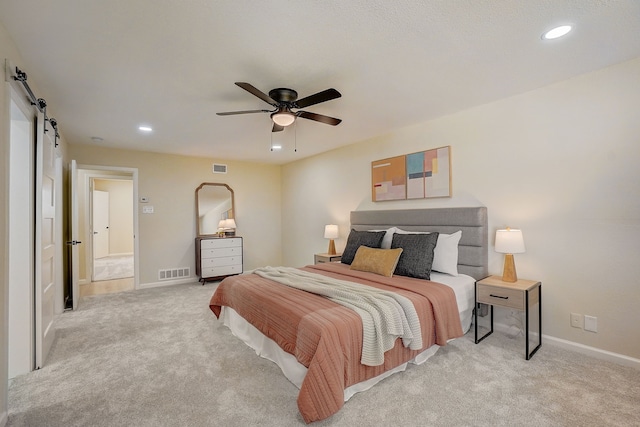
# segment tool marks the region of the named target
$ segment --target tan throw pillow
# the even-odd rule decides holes
[[[380,249],[370,248],[366,246],[360,246],[357,250],[354,258],[349,269],[355,270],[369,272],[388,277],[392,277],[403,249],[402,248],[390,249]]]

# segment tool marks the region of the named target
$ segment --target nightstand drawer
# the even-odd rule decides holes
[[[331,255],[327,253],[323,253],[321,254],[315,254],[314,257],[314,264],[317,264],[333,262],[340,262],[342,254],[333,254]]]
[[[477,300],[478,302],[512,308],[520,310],[525,310],[524,292],[518,289],[510,289],[502,287],[496,287],[485,285],[478,285],[478,295]]]

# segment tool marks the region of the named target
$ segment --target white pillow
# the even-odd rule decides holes
[[[439,272],[449,274],[453,276],[458,276],[457,263],[458,265],[458,245],[461,238],[461,230],[460,230],[452,234],[439,234],[436,246],[434,250],[434,260],[431,269]]]
[[[393,234],[398,230],[400,230],[395,227],[393,227],[386,230],[372,230],[375,231],[386,231],[386,233],[382,240],[381,244],[381,248],[384,249],[390,249],[391,247],[392,242],[393,238]]]
[[[447,274],[454,276],[458,276],[457,263],[458,265],[458,244],[461,238],[461,230],[451,234],[446,234],[440,233],[434,251],[434,257],[432,266],[432,270]],[[417,232],[407,231],[394,227],[387,230],[381,246],[384,248],[385,240],[390,236],[388,249],[391,247],[391,242],[393,237],[393,233],[404,234],[429,234],[429,232]]]

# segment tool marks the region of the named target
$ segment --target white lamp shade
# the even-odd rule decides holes
[[[325,227],[324,238],[329,239],[337,239],[338,237],[338,226],[336,225],[326,225]]]
[[[218,224],[218,229],[224,229],[225,227],[225,220],[220,220]]]
[[[525,252],[525,248],[522,231],[518,229],[511,229],[507,229],[497,230],[495,241],[495,251],[499,253],[512,254]]]
[[[236,229],[236,224],[234,219],[232,218],[228,219],[225,219],[223,228],[228,229]]]

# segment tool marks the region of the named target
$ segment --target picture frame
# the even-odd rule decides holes
[[[394,157],[373,161],[371,174],[372,182],[372,201],[408,200],[426,198],[424,199],[447,197],[452,197],[451,145],[436,148]]]

